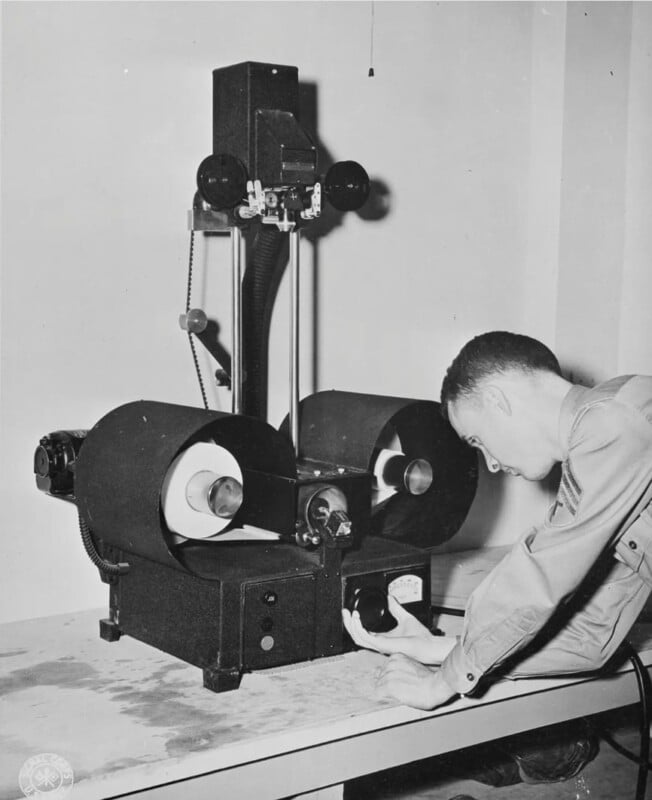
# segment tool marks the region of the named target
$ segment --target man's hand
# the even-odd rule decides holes
[[[342,610],[343,624],[354,642],[359,646],[385,654],[402,653],[425,664],[441,664],[456,642],[454,637],[435,636],[411,614],[405,610],[395,598],[389,595],[388,600],[389,611],[398,623],[394,629],[382,634],[369,632],[362,625],[358,612],[350,613],[347,609]]]
[[[387,662],[380,670],[376,679],[376,687],[378,691],[385,695],[393,698],[404,704],[424,710],[430,710],[448,701],[456,694],[443,679],[440,671],[434,671],[420,663],[403,655],[398,654],[390,657]]]

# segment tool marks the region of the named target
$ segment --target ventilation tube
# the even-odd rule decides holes
[[[288,237],[275,226],[259,225],[248,249],[247,266],[243,280],[243,364],[244,370],[243,393],[243,413],[264,420],[267,416],[268,386],[268,359],[269,337],[274,302],[288,257]]]

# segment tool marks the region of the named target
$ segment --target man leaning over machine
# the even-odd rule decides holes
[[[472,693],[483,676],[492,672],[514,678],[580,673],[599,669],[613,655],[640,613],[652,589],[652,376],[621,376],[587,389],[563,379],[555,354],[535,339],[507,332],[489,332],[467,342],[449,368],[442,385],[441,409],[460,437],[481,451],[491,472],[503,471],[534,481],[545,478],[557,462],[563,464],[557,497],[541,524],[527,531],[469,597],[461,639],[433,635],[391,597],[388,607],[399,623],[390,633],[376,634],[364,630],[356,612],[343,611],[344,625],[357,645],[391,655],[377,677],[378,689],[402,702],[423,709],[433,709],[456,695]],[[439,671],[428,667],[441,664]]]

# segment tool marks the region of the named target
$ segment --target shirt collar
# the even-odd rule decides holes
[[[559,419],[558,437],[565,460],[568,454],[571,431],[576,414],[588,389],[580,385],[572,385],[562,402]]]

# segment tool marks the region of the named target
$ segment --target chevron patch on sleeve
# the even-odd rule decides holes
[[[578,511],[582,495],[582,489],[580,484],[573,473],[569,463],[565,462],[562,469],[562,476],[556,500],[550,512],[550,523],[557,526],[565,525],[573,521]]]

